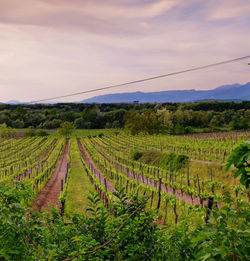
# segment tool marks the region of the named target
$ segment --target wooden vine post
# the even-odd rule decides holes
[[[105,193],[105,199],[106,207],[108,207],[108,203],[107,192],[107,182],[105,177],[104,179]]]
[[[169,181],[171,184],[171,162],[169,165]]]
[[[189,173],[189,166],[187,169],[187,186],[190,186]]]
[[[205,221],[207,225],[209,222],[209,220],[210,216],[214,201],[214,198],[210,196],[208,199],[208,203],[207,207]]]
[[[201,197],[201,191],[199,179],[199,175],[197,173],[197,177],[198,189],[200,201],[200,203],[203,207],[203,199]]]
[[[150,208],[152,208],[153,201],[154,193],[153,189],[152,188],[151,199]]]
[[[63,191],[63,179],[61,179],[61,191]]]
[[[157,208],[159,211],[161,200],[161,181],[162,181],[160,177],[159,181],[158,194],[158,199]]]

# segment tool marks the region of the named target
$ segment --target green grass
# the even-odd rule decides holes
[[[70,150],[71,160],[71,167],[69,175],[68,184],[68,189],[66,197],[65,213],[69,214],[80,213],[86,213],[86,209],[88,208],[88,198],[90,191],[95,191],[93,186],[90,181],[83,167],[80,156],[80,152],[75,138],[71,138]]]
[[[203,133],[218,132],[227,132],[232,131],[231,127],[229,126],[223,126],[221,127],[216,127],[216,130],[211,127],[209,128],[201,128],[193,127],[193,132],[191,133]]]
[[[225,189],[231,193],[232,197],[235,197],[234,188],[240,184],[239,178],[235,179],[233,173],[234,169],[233,167],[228,171],[225,170],[225,164],[208,164],[204,162],[196,162],[190,161],[188,165],[189,169],[189,175],[191,186],[194,186],[193,182],[194,178],[196,180],[198,173],[201,182],[205,182],[204,185],[205,190],[210,193],[211,192],[210,183],[211,185],[210,178],[210,174],[212,169],[212,181],[216,181],[222,183],[220,184],[224,186],[224,190],[221,186],[214,189],[217,195],[221,195]],[[169,168],[164,160],[164,155],[168,155],[157,151],[143,151],[141,158],[137,160],[152,166],[157,166],[159,160],[159,166],[166,170],[167,176],[169,172]],[[177,183],[185,185],[186,184],[187,166],[185,168],[184,164],[181,169],[177,172],[173,170],[173,173],[177,174],[177,180],[176,178]],[[243,197],[246,198],[246,196]]]
[[[99,134],[108,135],[114,135],[118,132],[120,132],[120,130],[118,129],[75,129],[70,136],[71,138],[75,137],[79,138],[81,137],[94,136],[98,136]],[[59,137],[60,135],[55,129],[55,131],[50,133],[50,135]]]
[[[169,164],[171,163],[172,170],[176,171],[181,169],[186,166],[189,160],[188,157],[183,155],[179,155],[173,152],[169,153],[164,153],[157,151],[143,151],[145,152],[141,152],[141,156],[138,160],[138,161],[141,160],[141,162],[149,165],[153,165],[157,167],[159,163],[159,167],[169,169]]]
[[[159,161],[163,158],[164,154],[158,151],[146,151],[142,152],[141,162],[146,164],[153,165],[157,166],[158,165],[158,161]]]
[[[233,173],[234,169],[233,167],[228,171],[225,170],[225,165],[223,164],[213,164],[209,165],[205,163],[199,162],[190,162],[189,169],[190,174],[190,178],[195,178],[198,173],[200,177],[203,180],[210,180],[210,171],[212,168],[212,177],[213,181],[218,181],[225,186],[226,189],[233,193],[233,186],[241,184],[239,182],[239,178],[235,179]],[[183,173],[186,177],[186,170],[184,170]],[[221,193],[224,191],[220,188],[219,191]],[[210,181],[206,184],[209,185]]]

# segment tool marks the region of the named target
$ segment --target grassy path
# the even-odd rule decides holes
[[[71,159],[71,167],[69,175],[68,184],[68,189],[66,198],[65,213],[85,213],[88,206],[88,198],[90,191],[95,191],[93,186],[90,181],[83,167],[81,160],[80,152],[77,143],[76,138],[72,138],[71,141],[70,151]]]

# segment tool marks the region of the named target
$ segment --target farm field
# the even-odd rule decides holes
[[[156,213],[155,221],[161,230],[167,230],[171,227],[176,229],[185,223],[187,231],[191,232],[207,223],[210,218],[210,212],[213,207],[221,209],[225,204],[225,197],[230,196],[232,204],[242,201],[245,205],[249,200],[249,191],[240,183],[239,178],[234,179],[234,169],[225,170],[225,165],[229,156],[237,146],[249,139],[249,132],[236,132],[228,133],[178,136],[170,135],[142,135],[132,136],[123,131],[108,129],[110,130],[81,130],[66,138],[54,133],[48,136],[42,137],[4,138],[0,139],[0,185],[4,187],[14,187],[19,183],[28,188],[32,199],[27,203],[27,207],[41,213],[54,207],[58,210],[60,216],[67,220],[73,215],[83,214],[89,216],[89,200],[95,193],[101,208],[106,209],[111,216],[111,204],[119,199],[119,193],[124,193],[123,197],[130,196],[143,197],[147,199],[145,206],[147,210]]]
[[[39,137],[8,139],[1,139],[0,164],[0,184],[9,184],[16,180],[21,180],[32,187],[33,192],[35,209],[41,210],[44,204],[48,210],[50,204],[59,206],[60,199],[68,212],[85,212],[87,204],[88,192],[96,190],[106,201],[111,200],[116,186],[124,187],[127,193],[134,193],[151,196],[147,207],[155,209],[159,208],[159,214],[164,224],[173,223],[173,217],[167,217],[167,212],[174,214],[173,210],[167,211],[168,204],[171,200],[178,205],[179,217],[185,214],[186,210],[192,211],[192,207],[201,208],[200,212],[195,211],[194,215],[201,214],[209,196],[212,196],[216,204],[220,204],[224,190],[236,198],[240,192],[243,198],[248,198],[238,180],[233,178],[232,170],[226,172],[224,166],[228,157],[236,146],[249,138],[249,133],[231,133],[214,135],[194,135],[184,136],[150,135],[130,136],[123,131],[105,130],[84,130],[75,132],[72,138],[66,140],[53,134],[43,138]],[[186,156],[186,163],[182,166],[176,168],[170,158],[164,161],[164,155],[171,155],[173,160]],[[135,160],[132,156],[134,152],[141,153],[142,157]],[[69,183],[65,182],[69,176]],[[173,158],[176,154],[177,158]]]

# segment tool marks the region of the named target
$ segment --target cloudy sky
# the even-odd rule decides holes
[[[29,101],[93,89],[112,84],[118,84],[123,82],[172,72],[196,66],[204,65],[243,56],[250,55],[250,0],[95,0],[0,0],[0,102],[11,100]],[[118,88],[95,93],[82,95],[60,100],[61,101],[78,101],[99,94],[121,92],[174,90],[179,89],[212,89],[220,85],[236,83],[245,83],[250,81],[250,68],[247,64],[249,60],[239,62],[190,73]]]

